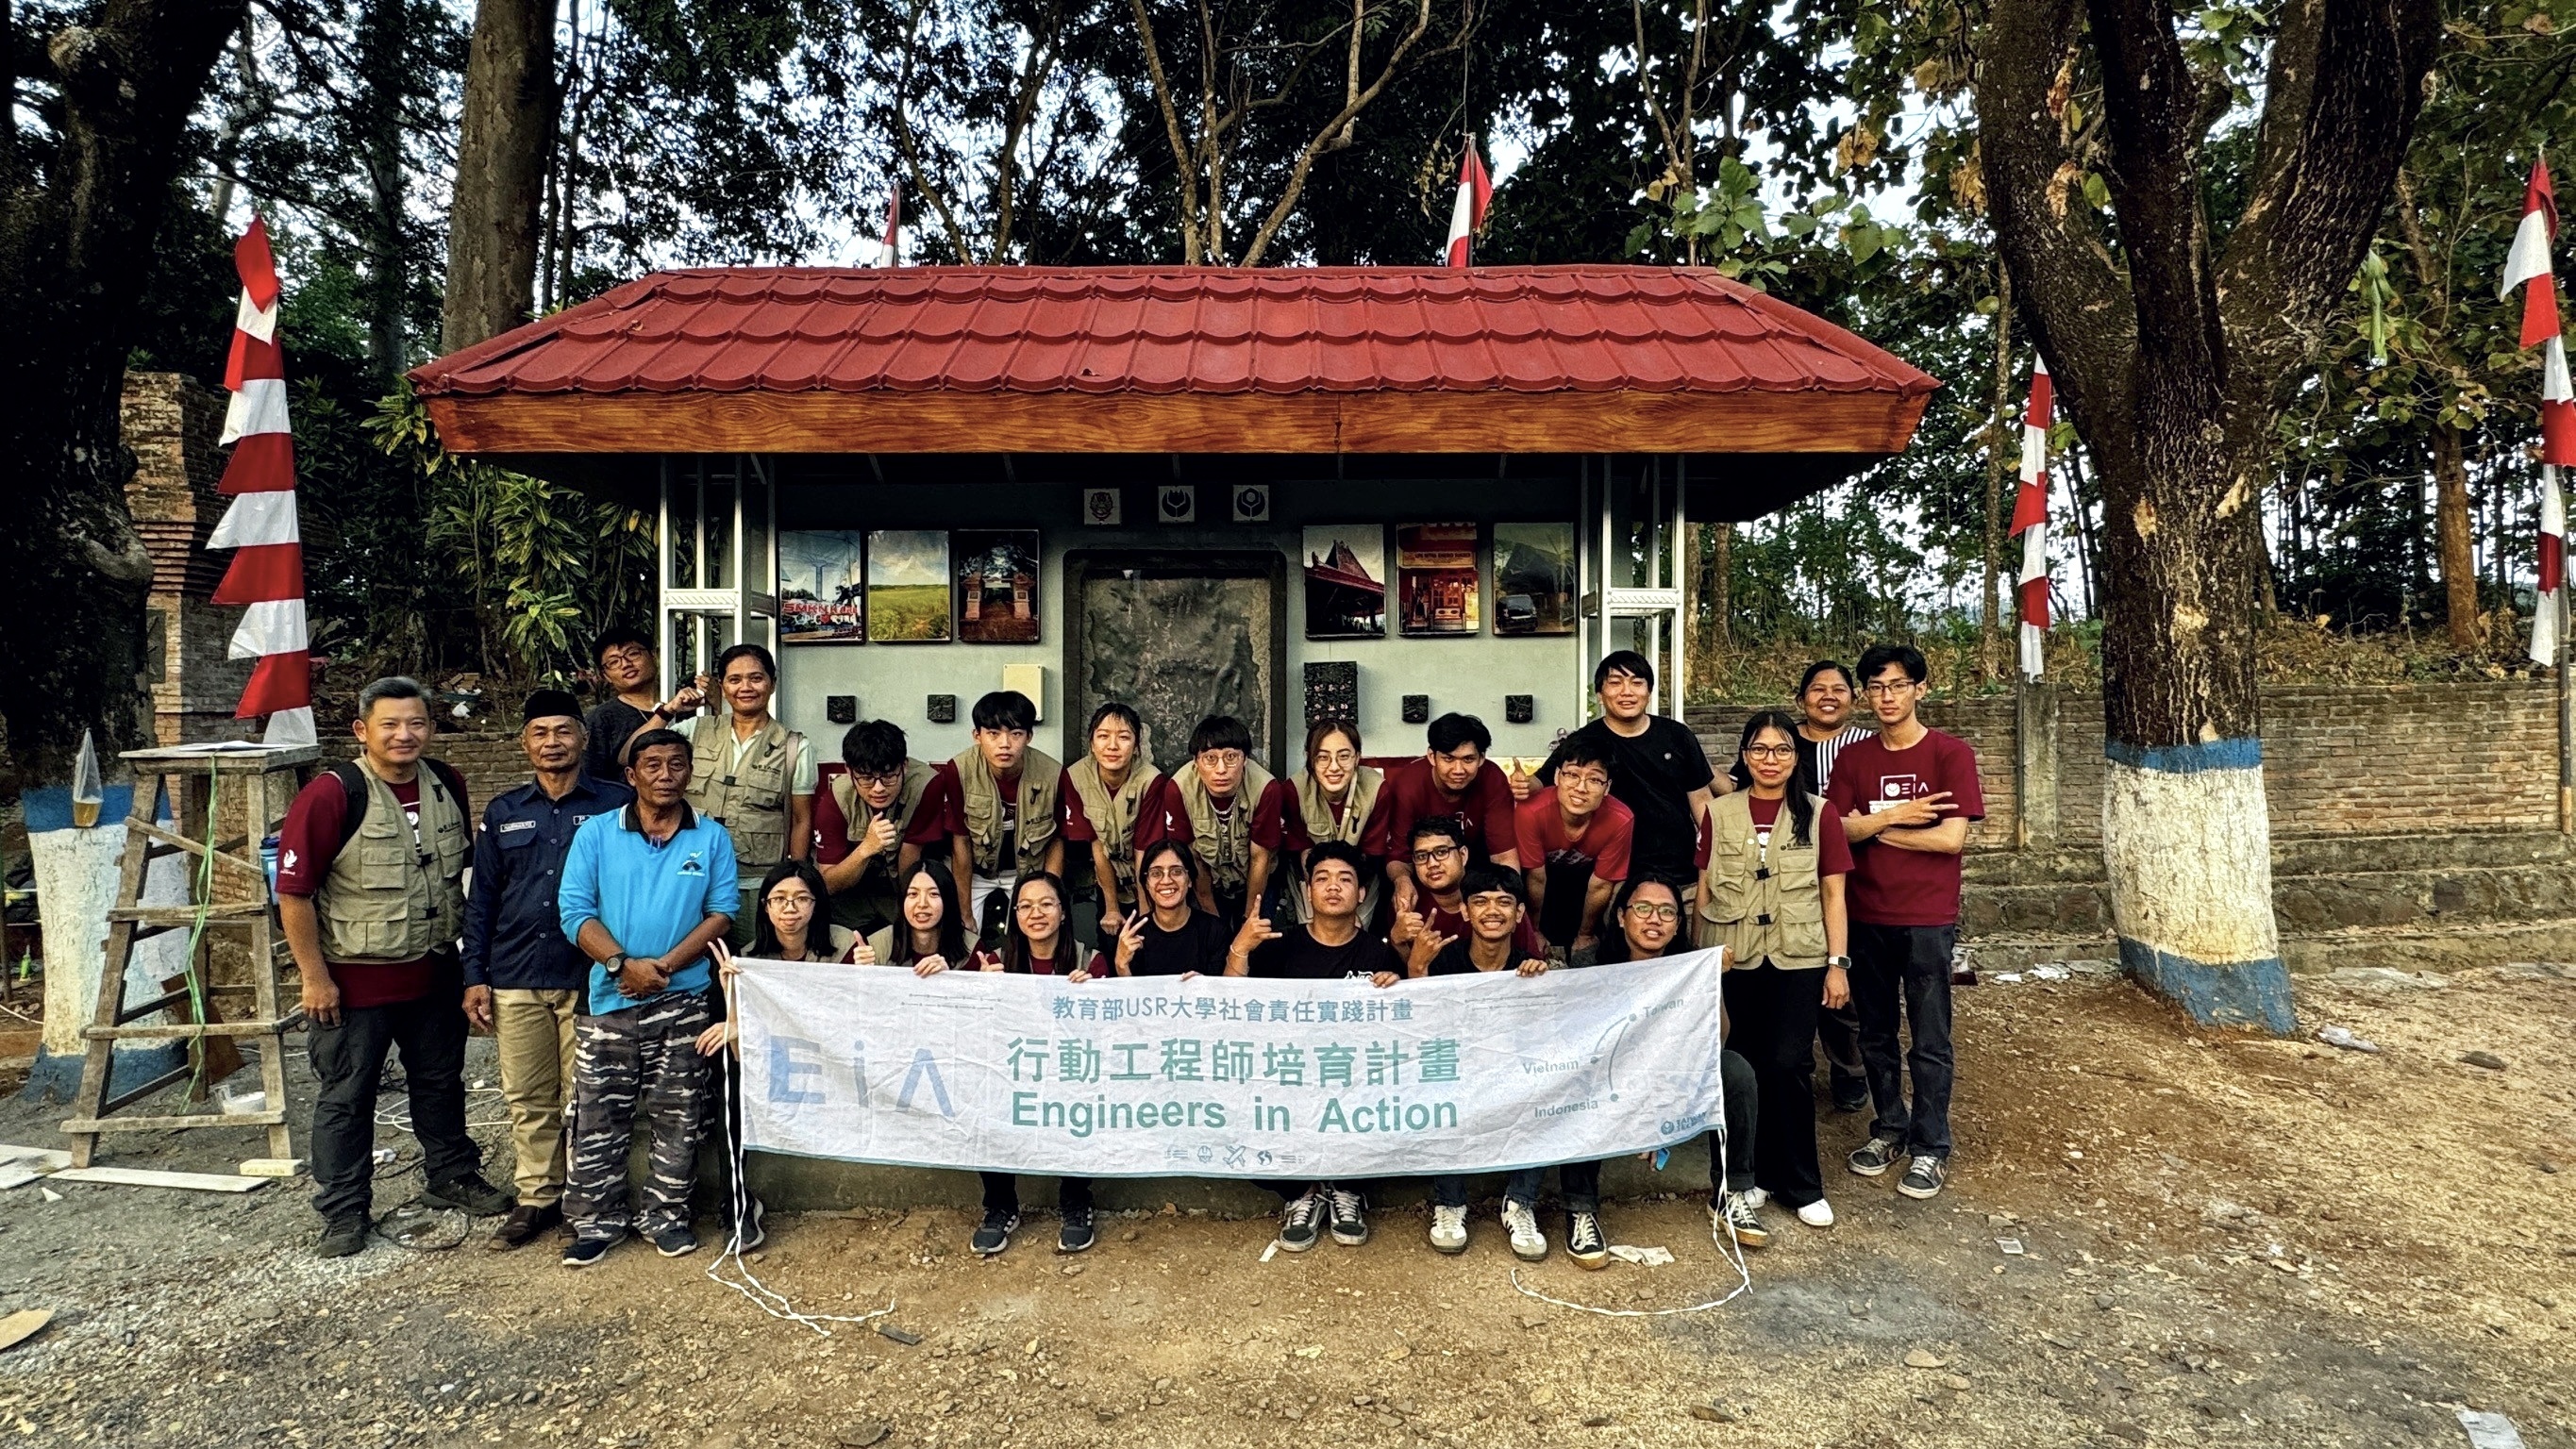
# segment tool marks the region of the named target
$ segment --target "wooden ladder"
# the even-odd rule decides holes
[[[270,1158],[292,1158],[291,1135],[286,1125],[285,1032],[303,1024],[300,1006],[281,1011],[278,986],[281,968],[289,964],[259,844],[300,788],[303,768],[319,761],[319,748],[310,747],[212,752],[182,748],[123,752],[136,777],[116,903],[110,911],[95,1017],[85,1030],[86,1052],[73,1116],[61,1123],[76,1167],[88,1167],[103,1133],[202,1127],[265,1128]],[[191,1079],[198,1069],[189,1063],[108,1096],[117,1044],[126,1041],[185,1041],[195,1059],[213,1038],[257,1039],[265,1097],[260,1112],[214,1110],[158,1115],[110,1115],[174,1083]],[[135,942],[172,930],[191,933],[183,986],[133,1003],[125,1000],[125,985]],[[147,905],[141,901],[152,860],[181,854],[191,859],[190,905]],[[245,934],[251,978],[246,984],[217,984],[211,979],[212,945],[218,931]],[[198,1004],[240,994],[251,997],[250,1020],[208,1020]],[[165,795],[176,806],[172,830],[158,824],[156,808]],[[190,820],[203,821],[204,841],[181,834]],[[239,822],[242,833],[226,837],[219,812]],[[137,1024],[156,1011],[170,1014],[164,1024]],[[226,891],[227,871],[246,891]]]

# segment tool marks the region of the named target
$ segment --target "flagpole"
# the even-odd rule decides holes
[[[2570,655],[2567,621],[2568,592],[2563,581],[2553,605],[2557,611],[2559,625],[2555,642],[2555,685],[2557,712],[2558,763],[2558,826],[2562,834],[2576,832],[2576,713],[2571,713],[2571,693],[2569,673]]]

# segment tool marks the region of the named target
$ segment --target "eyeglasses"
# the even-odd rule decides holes
[[[882,788],[899,784],[903,777],[901,771],[881,773],[865,773],[853,772],[851,777],[857,785],[869,788]]]
[[[801,891],[792,892],[773,892],[767,899],[772,908],[791,910],[811,910],[816,904],[815,898],[809,893]]]
[[[1434,863],[1458,856],[1464,853],[1464,847],[1451,845],[1415,850],[1412,854],[1412,860],[1418,864],[1427,864]]]
[[[1554,779],[1560,788],[1571,786],[1580,789],[1607,789],[1609,782],[1606,776],[1596,771],[1579,771],[1560,769]]]
[[[1667,904],[1644,904],[1632,903],[1626,907],[1626,914],[1641,921],[1657,923],[1670,923],[1678,920],[1680,913],[1678,906]]]
[[[1864,686],[1864,692],[1875,697],[1895,697],[1918,686],[1913,680],[1891,682],[1885,681],[1872,681]]]
[[[1741,752],[1744,756],[1751,758],[1781,759],[1794,758],[1797,752],[1794,746],[1784,745],[1766,745],[1756,744],[1744,748]]]
[[[1175,865],[1153,867],[1145,872],[1145,878],[1150,881],[1186,881],[1191,873],[1186,867]]]
[[[1224,769],[1238,768],[1245,762],[1246,756],[1243,751],[1227,749],[1203,752],[1198,758],[1213,768]]]
[[[1022,900],[1014,906],[1015,913],[1026,915],[1061,910],[1061,902],[1050,896]]]

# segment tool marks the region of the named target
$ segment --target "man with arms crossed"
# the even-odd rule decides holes
[[[1825,799],[1842,818],[1855,863],[1846,885],[1850,921],[1851,993],[1860,1021],[1860,1045],[1876,1110],[1869,1141],[1847,1158],[1856,1175],[1879,1177],[1902,1155],[1911,1159],[1897,1189],[1910,1198],[1927,1199],[1942,1191],[1952,1147],[1948,1116],[1954,1070],[1950,974],[1959,914],[1962,855],[1971,821],[1983,818],[1982,796],[1974,753],[1964,741],[1923,725],[1917,714],[1929,674],[1922,653],[1908,645],[1880,645],[1863,654],[1859,670],[1880,734],[1842,749]],[[1911,1049],[1899,1055],[1899,1017],[1911,1031]]]

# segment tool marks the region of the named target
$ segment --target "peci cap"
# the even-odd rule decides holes
[[[540,719],[561,716],[581,719],[581,711],[577,700],[571,693],[557,689],[541,689],[530,693],[526,698],[523,710],[523,724]]]

